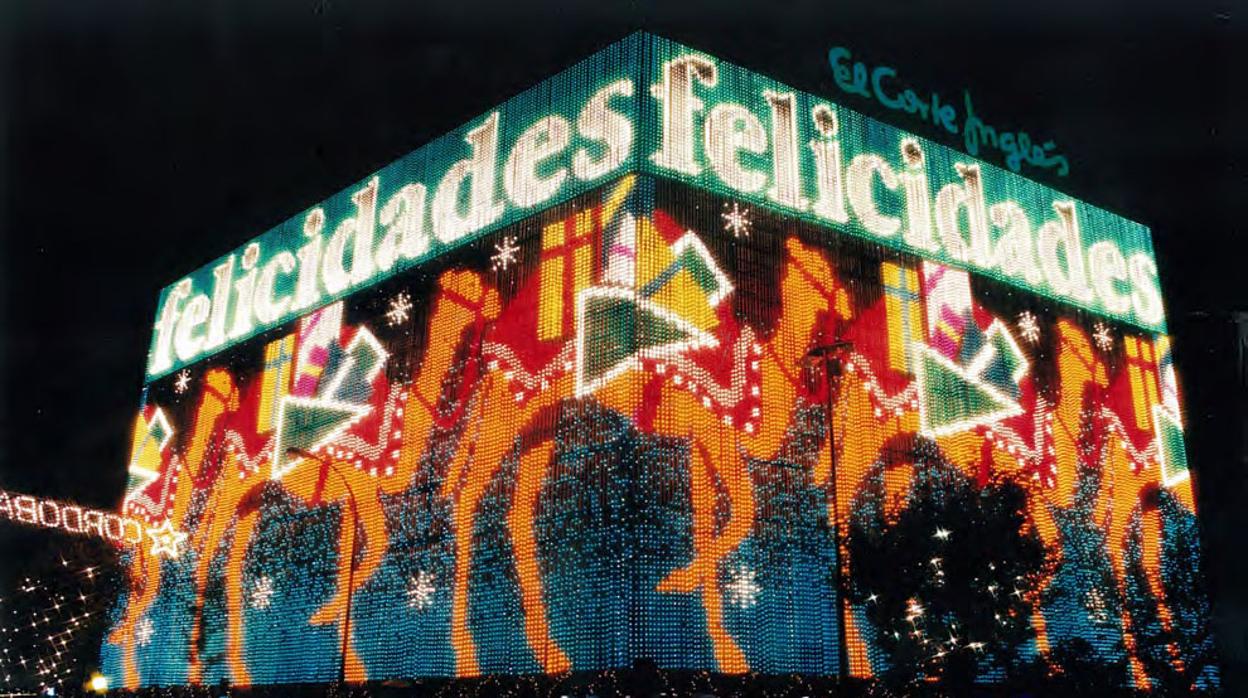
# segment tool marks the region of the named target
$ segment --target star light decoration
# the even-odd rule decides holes
[[[407,587],[407,604],[409,608],[416,610],[423,610],[432,604],[433,597],[437,591],[433,574],[425,570],[421,570],[409,580]]]
[[[408,320],[410,316],[410,312],[413,307],[408,292],[402,291],[395,296],[390,302],[387,311],[385,315],[390,326],[394,327]]]
[[[178,373],[174,385],[175,392],[178,394],[182,394],[186,392],[189,387],[191,380],[190,370],[184,369]]]
[[[725,231],[730,232],[737,238],[744,237],[748,237],[751,231],[751,222],[749,218],[750,209],[741,207],[737,202],[733,202],[731,205],[725,204],[725,212],[720,215],[724,220],[724,227]]]
[[[1097,322],[1094,327],[1094,333],[1093,338],[1098,347],[1103,351],[1107,352],[1111,350],[1113,346],[1113,338],[1109,328],[1104,322]]]
[[[1085,600],[1085,605],[1089,613],[1090,620],[1094,623],[1099,624],[1107,624],[1110,620],[1106,603],[1104,598],[1098,589],[1094,587],[1088,591]]]
[[[42,579],[26,577],[13,588],[13,594],[0,598],[0,691],[4,695],[34,695],[36,691],[62,690],[73,685],[74,677],[82,675],[81,659],[98,651],[98,643],[93,649],[87,646],[91,618],[103,604],[95,592],[94,583],[97,567],[78,568],[62,557],[61,565],[68,569],[67,573],[54,573]]]
[[[253,609],[266,609],[270,607],[275,591],[273,585],[272,579],[266,575],[257,579],[253,586],[250,596],[250,604]]]
[[[159,527],[149,528],[146,533],[153,543],[151,550],[153,556],[165,555],[175,560],[180,555],[180,546],[188,537],[187,533],[174,529],[170,520],[166,519]]]
[[[150,619],[145,617],[140,621],[135,630],[135,639],[138,646],[145,647],[150,643],[155,631],[154,624]]]
[[[736,566],[730,574],[730,580],[725,586],[725,590],[728,594],[729,603],[739,608],[746,608],[754,606],[761,591],[761,587],[757,584],[754,570],[741,566]]]
[[[1023,311],[1018,317],[1017,324],[1017,328],[1023,339],[1029,343],[1034,344],[1040,339],[1040,328],[1037,320],[1034,314],[1029,311]]]
[[[514,236],[504,236],[501,243],[494,244],[496,252],[491,258],[493,269],[497,271],[506,271],[510,264],[517,262],[517,255],[521,248],[516,245]]]

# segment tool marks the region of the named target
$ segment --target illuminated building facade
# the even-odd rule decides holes
[[[665,39],[636,33],[324,201],[165,289],[160,297],[122,514],[188,534],[176,557],[135,548],[101,661],[112,685],[305,683],[613,669],[647,657],[663,668],[870,677],[911,665],[920,677],[941,674],[959,656],[986,682],[1081,638],[1129,684],[1217,685],[1181,411],[1149,230],[1030,181]]]

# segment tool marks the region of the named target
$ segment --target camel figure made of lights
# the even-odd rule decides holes
[[[167,508],[166,516],[177,529],[185,529],[192,495],[207,477],[205,466],[210,447],[220,435],[221,418],[239,409],[239,396],[233,380],[227,371],[215,369],[205,373],[199,402],[195,410],[191,435],[183,456],[173,456],[167,461],[168,477],[174,478],[172,506]],[[155,554],[144,544],[135,548],[127,573],[128,601],[121,618],[109,636],[109,642],[121,646],[124,687],[135,689],[140,685],[140,674],[136,655],[139,642],[137,630],[140,623],[158,596],[164,566],[163,557]]]
[[[482,497],[505,459],[515,453],[519,467],[507,517],[529,644],[545,672],[569,670],[570,660],[549,632],[537,547],[535,508],[556,448],[551,430],[541,428],[566,400],[587,399],[626,416],[636,415],[644,399],[656,402],[645,429],[690,443],[693,559],[658,582],[660,593],[699,593],[718,669],[729,673],[749,670],[747,659],[724,625],[718,566],[752,532],[756,499],[747,459],[770,460],[779,452],[800,401],[817,398],[799,380],[807,351],[838,321],[844,325],[854,317],[848,295],[821,254],[789,238],[781,281],[782,311],[768,340],[754,343],[749,327],[732,349],[756,364],[764,398],[750,430],[731,423],[672,375],[643,399],[637,367],[578,397],[574,374],[558,372],[527,400],[514,400],[511,376],[497,367],[463,378],[450,417],[438,411],[444,385],[457,353],[467,343],[479,355],[491,323],[500,316],[499,297],[474,272],[452,271],[440,277],[422,363],[408,385],[383,386],[402,421],[402,441],[394,466],[383,473],[363,471],[345,457],[306,457],[276,482],[271,476],[272,444],[251,457],[241,448],[213,454],[212,445],[226,442],[230,418],[244,403],[230,373],[220,368],[206,371],[186,448],[166,460],[173,493],[164,514],[180,530],[193,529],[195,611],[188,650],[190,682],[203,680],[198,654],[204,595],[212,562],[225,539],[233,540],[226,555],[227,661],[234,684],[250,684],[243,643],[243,568],[260,516],[260,497],[266,487],[276,486],[310,506],[341,507],[335,592],[310,618],[312,624],[335,624],[344,637],[346,677],[353,681],[368,678],[348,632],[347,598],[374,577],[389,543],[380,498],[409,487],[434,430],[465,428],[440,490],[452,503],[456,549],[451,635],[459,675],[479,674],[468,611],[473,529]],[[1162,520],[1155,500],[1164,485],[1186,510],[1194,510],[1190,480],[1165,486],[1154,452],[1139,453],[1121,433],[1119,416],[1107,408],[1093,409],[1107,390],[1121,389],[1122,373],[1111,389],[1105,366],[1083,330],[1066,319],[1054,324],[1057,369],[1054,405],[1037,398],[1029,414],[1036,424],[1034,445],[1025,457],[999,434],[1009,428],[995,424],[934,438],[944,458],[972,479],[1001,467],[1027,489],[1029,519],[1050,551],[1062,548],[1054,514],[1074,506],[1082,465],[1103,466],[1093,518],[1103,531],[1120,597],[1125,598],[1128,563],[1124,551],[1130,536],[1137,535],[1146,579],[1166,628],[1172,623],[1160,575]],[[919,416],[909,395],[884,396],[869,359],[853,352],[833,393],[831,438],[824,438],[811,474],[815,485],[836,488],[828,516],[844,526],[862,479],[887,445],[919,431]],[[130,594],[121,618],[108,639],[121,647],[124,685],[138,687],[137,629],[157,597],[165,564],[140,545],[129,569]],[[900,502],[909,490],[913,469],[893,458],[884,476],[887,501]],[[868,676],[871,669],[851,613],[845,615],[851,674]],[[1135,649],[1132,619],[1123,605],[1124,638],[1137,686],[1149,685]],[[1100,463],[1080,464],[1089,417],[1100,427]],[[1038,602],[1033,619],[1041,652],[1049,647]],[[191,494],[203,488],[212,492],[198,519]],[[365,539],[356,560],[350,555],[361,528]],[[718,523],[716,509],[727,509],[726,522]],[[838,477],[829,485],[835,455]]]
[[[420,367],[408,385],[389,385],[382,401],[405,401],[394,413],[401,421],[401,444],[393,466],[380,472],[361,470],[353,460],[310,453],[280,479],[273,478],[274,444],[272,437],[254,456],[247,453],[240,439],[223,454],[220,465],[210,472],[201,466],[209,445],[232,441],[223,425],[233,414],[244,412],[232,377],[224,369],[213,369],[205,374],[205,387],[194,421],[195,426],[169,516],[179,530],[193,528],[188,547],[193,554],[195,606],[188,643],[188,683],[201,683],[203,669],[199,654],[205,592],[214,558],[227,537],[231,542],[226,555],[225,582],[227,626],[226,651],[231,681],[237,686],[251,683],[245,659],[243,624],[245,560],[260,520],[261,496],[267,487],[278,487],[309,506],[340,507],[343,512],[338,542],[335,592],[310,618],[311,624],[336,624],[340,634],[347,633],[347,597],[366,585],[379,568],[389,541],[380,497],[409,487],[434,430],[451,427],[455,418],[438,412],[444,383],[461,346],[478,347],[484,325],[498,313],[498,296],[474,272],[454,270],[442,274],[428,323],[427,344]],[[135,653],[135,628],[154,600],[160,584],[161,562],[140,549],[130,570],[132,596],[120,622],[109,639],[122,645],[125,686],[138,687],[140,678]],[[368,676],[349,636],[344,638],[346,679],[360,681]],[[201,518],[189,522],[190,494],[200,489],[210,492]],[[358,527],[364,534],[358,561],[352,559]],[[257,385],[247,399],[262,399]],[[465,403],[467,396],[460,394],[454,402]]]
[[[1168,493],[1183,511],[1195,512],[1195,502],[1191,479],[1184,474],[1166,482],[1162,461],[1162,445],[1155,435],[1148,435],[1149,443],[1141,450],[1136,448],[1134,440],[1118,414],[1106,406],[1096,415],[1103,470],[1094,511],[1094,520],[1104,528],[1106,548],[1121,605],[1121,622],[1128,661],[1137,690],[1152,690],[1149,678],[1139,654],[1139,629],[1128,603],[1128,579],[1131,573],[1127,550],[1129,541],[1139,545],[1139,562],[1143,570],[1144,581],[1164,632],[1170,633],[1175,625],[1162,570],[1165,527],[1164,512],[1159,499]],[[1122,369],[1109,387],[1109,394],[1121,397],[1113,402],[1126,405],[1130,389],[1127,371]],[[1183,664],[1179,647],[1173,641],[1167,645],[1170,662],[1181,671]],[[1145,419],[1165,419],[1163,408],[1145,402],[1135,406],[1153,410]]]
[[[1055,325],[1058,369],[1055,403],[1051,405],[1038,398],[1028,416],[1035,425],[1031,453],[1022,453],[1026,447],[999,437],[1004,425],[993,424],[933,437],[942,458],[975,482],[1000,469],[1027,491],[1028,519],[1047,549],[1057,555],[1061,544],[1054,513],[1073,505],[1079,472],[1077,443],[1087,407],[1107,382],[1106,371],[1084,332],[1073,323],[1062,319]],[[892,396],[885,393],[869,359],[855,352],[848,361],[834,393],[832,439],[823,441],[814,473],[816,485],[825,485],[836,461],[835,512],[829,502],[829,517],[838,522],[838,530],[847,530],[852,504],[884,449],[911,442],[921,431],[913,382]],[[914,473],[912,462],[905,458],[884,458],[884,503],[891,513],[905,501]],[[873,673],[854,615],[843,611],[851,675],[867,677]],[[1043,652],[1048,650],[1045,620],[1039,603],[1035,603],[1032,621],[1037,634],[1037,646]],[[839,552],[842,565],[850,566],[849,551],[842,538]],[[886,328],[878,326],[851,328],[850,332],[883,332]],[[1043,588],[1035,591],[1038,600]]]
[[[802,362],[817,336],[826,330],[831,318],[847,320],[851,313],[849,296],[822,255],[792,237],[785,242],[786,257],[780,284],[781,312],[771,337],[754,345],[740,342],[734,351],[749,353],[740,359],[757,363],[763,396],[757,417],[749,430],[715,412],[674,369],[669,371],[657,395],[648,429],[656,434],[686,440],[690,445],[693,558],[686,565],[671,571],[656,587],[659,592],[699,593],[717,665],[721,672],[744,673],[749,667],[746,657],[724,625],[718,566],[750,534],[754,524],[755,494],[747,459],[774,459],[795,414],[802,389]],[[468,427],[444,480],[442,492],[453,501],[456,556],[451,633],[459,676],[479,675],[475,643],[467,621],[474,524],[482,498],[504,461],[514,450],[518,461],[515,487],[508,511],[508,523],[523,609],[527,642],[544,671],[552,674],[570,669],[570,660],[549,631],[535,536],[536,503],[556,449],[554,437],[540,425],[553,423],[550,412],[576,397],[574,376],[564,372],[527,400],[516,400],[508,371],[501,367],[486,371],[469,422],[485,428]],[[587,399],[631,418],[642,406],[641,383],[655,375],[633,367],[596,388]],[[717,527],[716,515],[719,481],[727,500],[727,520]]]

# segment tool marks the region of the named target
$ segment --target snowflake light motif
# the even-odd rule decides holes
[[[1102,322],[1097,322],[1094,327],[1094,333],[1093,338],[1098,347],[1103,351],[1109,352],[1113,346],[1113,338],[1108,326]]]
[[[151,641],[154,631],[154,626],[152,622],[149,618],[144,618],[137,626],[135,632],[135,640],[139,646],[147,646]]]
[[[751,230],[751,222],[749,219],[750,208],[741,208],[737,202],[733,202],[730,208],[725,204],[726,211],[720,215],[724,220],[724,227],[725,231],[732,232],[735,237],[748,237]]]
[[[729,603],[739,608],[747,608],[755,605],[761,588],[756,581],[756,575],[753,570],[743,566],[738,566],[732,570],[730,580],[725,586],[729,599]]]
[[[259,609],[265,609],[271,606],[273,596],[275,592],[271,578],[267,576],[261,576],[255,583],[250,595],[250,604],[252,608]]]
[[[1109,617],[1105,600],[1098,589],[1092,587],[1086,596],[1085,605],[1089,612],[1090,618],[1093,623],[1102,624],[1109,622]]]
[[[409,580],[407,587],[407,606],[415,610],[423,610],[431,605],[437,589],[434,583],[434,575],[427,571],[421,570]]]
[[[178,373],[174,386],[176,393],[181,394],[185,393],[189,387],[191,379],[191,375],[188,369],[184,369]]]
[[[400,292],[390,301],[386,317],[390,326],[396,326],[408,320],[412,306],[410,296],[405,292]]]
[[[1019,316],[1017,322],[1017,327],[1023,339],[1034,345],[1040,338],[1040,328],[1036,317],[1029,311],[1023,311]]]
[[[511,236],[505,236],[500,244],[494,244],[496,252],[491,258],[493,268],[497,271],[504,271],[508,268],[510,264],[517,262],[517,253],[521,250],[515,243],[515,238]]]

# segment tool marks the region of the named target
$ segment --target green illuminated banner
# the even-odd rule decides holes
[[[679,180],[756,205],[826,225],[830,234],[846,233],[981,274],[1149,330],[1164,331],[1165,319],[1148,228],[1088,205],[1025,178],[712,57],[658,37],[637,32],[269,230],[255,240],[165,288],[160,297],[146,378],[156,378],[420,263],[627,172],[642,172]]]

